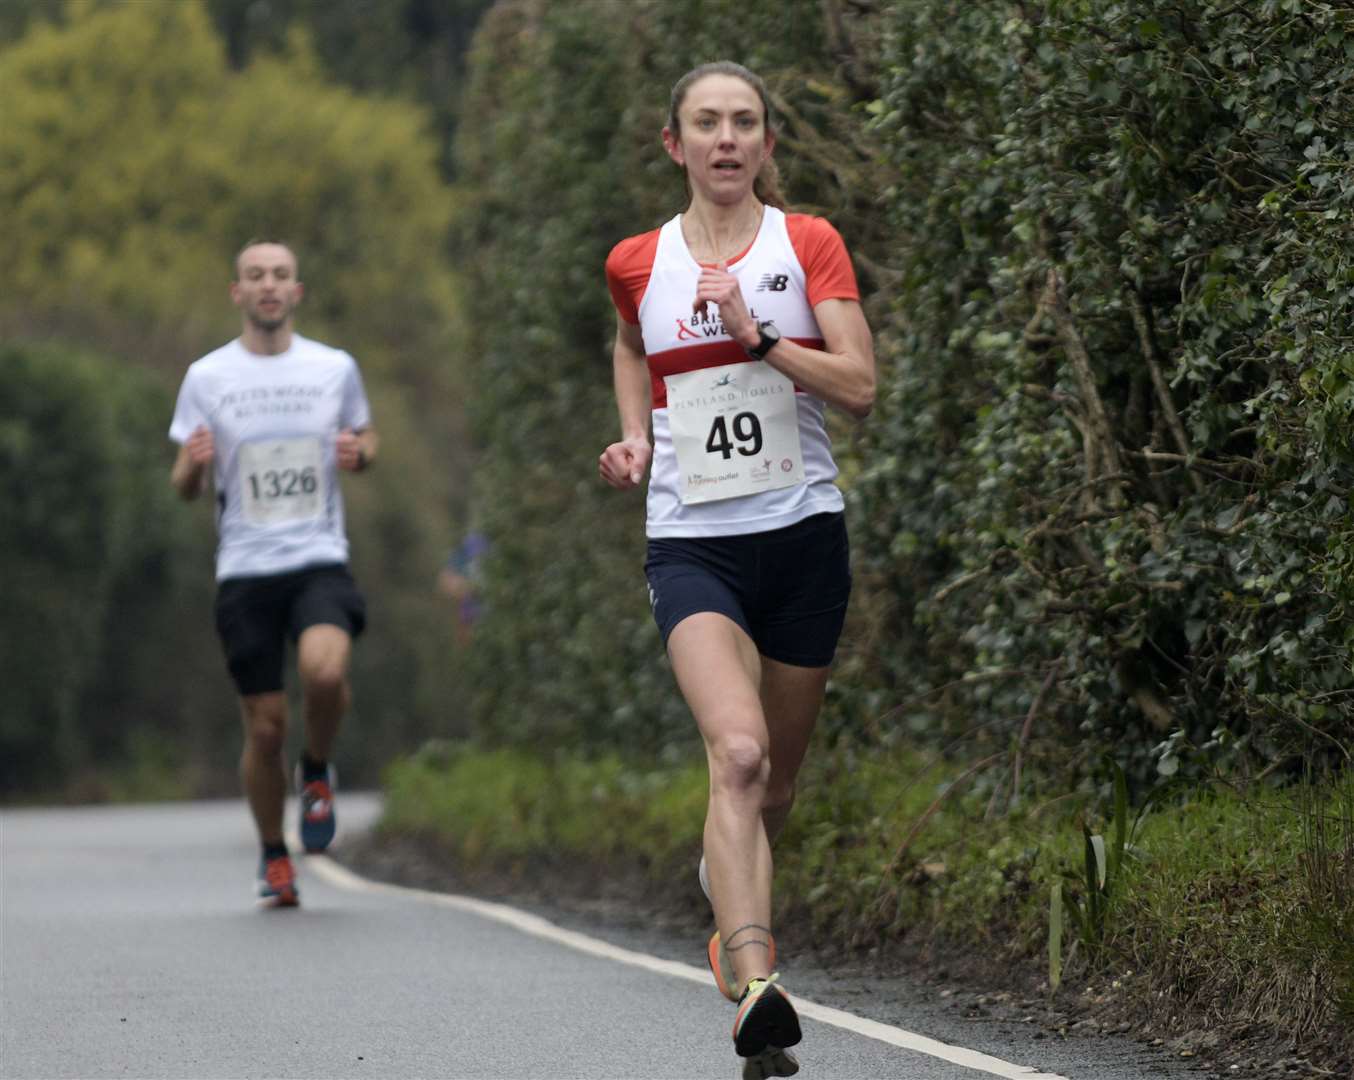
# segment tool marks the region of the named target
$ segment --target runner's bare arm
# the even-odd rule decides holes
[[[870,413],[875,397],[875,364],[871,335],[858,300],[826,299],[812,308],[827,347],[823,350],[810,349],[783,338],[765,357],[768,363],[810,393],[861,419]],[[756,346],[760,339],[759,329],[745,302],[737,278],[722,267],[704,267],[698,282],[696,307],[712,301],[718,305],[727,333],[746,349]]]
[[[876,374],[872,338],[860,304],[855,300],[829,299],[818,302],[813,311],[825,341],[825,350],[810,349],[784,338],[767,353],[766,361],[808,392],[842,409],[857,419],[864,419],[871,411],[875,400]],[[756,345],[758,336],[754,329],[749,340],[740,341],[746,346]]]
[[[204,425],[199,425],[180,447],[171,470],[170,481],[181,498],[187,501],[195,499],[204,489],[207,469],[214,457],[214,441],[210,430]]]
[[[599,458],[599,475],[612,486],[624,490],[641,483],[652,455],[649,431],[652,404],[648,369],[640,326],[628,323],[618,315],[616,340],[613,350],[613,379],[621,427],[621,440],[608,446]]]

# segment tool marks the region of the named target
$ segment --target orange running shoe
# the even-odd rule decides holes
[[[271,858],[265,857],[261,859],[257,885],[258,904],[263,907],[294,907],[299,905],[299,890],[297,886],[295,872],[290,859],[287,855],[279,855]]]
[[[707,948],[707,960],[717,987],[723,995],[731,1001],[736,1002],[740,1000],[739,992],[735,989],[736,981],[731,962],[721,943],[720,935],[717,930],[709,940]],[[776,961],[776,949],[774,937],[768,934],[768,966],[774,969]]]

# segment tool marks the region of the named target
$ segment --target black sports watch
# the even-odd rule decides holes
[[[746,349],[747,354],[758,361],[764,359],[769,352],[781,339],[781,334],[774,324],[769,321],[758,323],[759,341],[757,345]]]

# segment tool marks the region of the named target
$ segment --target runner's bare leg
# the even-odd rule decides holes
[[[262,842],[267,845],[283,844],[283,813],[288,787],[286,774],[285,747],[288,713],[285,691],[276,691],[241,697],[241,710],[244,729],[244,743],[240,764],[241,781]]]
[[[704,848],[717,926],[738,985],[769,974],[771,851],[761,816],[771,770],[770,742],[759,693],[762,666],[755,645],[739,626],[722,614],[704,612],[684,618],[669,635],[668,649],[678,685],[696,721],[706,747],[710,778],[710,795],[704,834]]]

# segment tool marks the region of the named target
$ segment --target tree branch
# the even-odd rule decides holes
[[[1127,291],[1132,320],[1138,335],[1141,351],[1148,366],[1156,396],[1161,406],[1166,424],[1181,454],[1190,457],[1191,453],[1189,442],[1163,373],[1146,304],[1137,289],[1129,287]],[[1204,490],[1203,479],[1196,473],[1191,471],[1190,476],[1196,494],[1202,494]]]
[[[1073,318],[1058,271],[1052,268],[1048,271],[1042,304],[1052,313],[1058,337],[1070,364],[1077,383],[1086,418],[1087,478],[1093,482],[1102,471],[1117,475],[1123,471],[1108,414],[1098,390],[1088,351]],[[1115,483],[1110,490],[1111,506],[1122,506],[1125,500],[1121,484]]]

